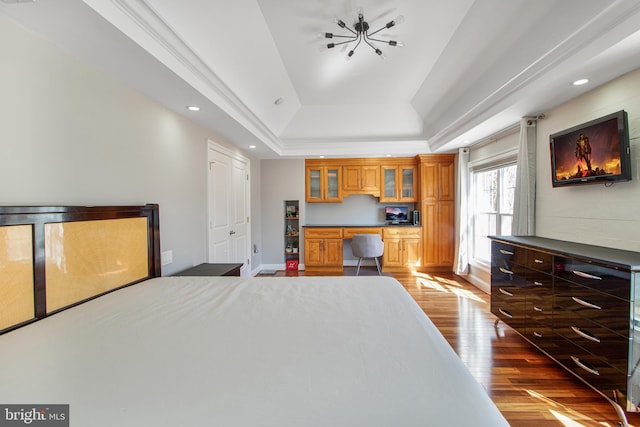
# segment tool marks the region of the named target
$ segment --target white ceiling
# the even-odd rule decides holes
[[[250,144],[257,145],[252,154],[260,158],[330,156],[397,156],[450,151],[484,139],[519,122],[522,116],[537,115],[640,66],[640,1],[634,0],[343,0],[302,1],[298,0],[42,0],[32,3],[15,0],[0,0],[0,12],[78,57],[207,128],[246,151]],[[401,14],[405,22],[376,35],[405,42],[402,48],[380,45],[384,60],[362,43],[349,61],[345,60],[348,47],[326,48],[327,39],[316,36],[324,32],[349,34],[332,22],[337,16],[351,26],[361,8],[373,31]],[[576,88],[570,83],[581,76],[591,79],[589,84]],[[187,112],[186,105],[200,105],[199,113]]]

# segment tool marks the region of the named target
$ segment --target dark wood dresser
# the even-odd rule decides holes
[[[491,277],[491,312],[503,321],[565,368],[610,400],[622,418],[621,410],[637,412],[640,401],[640,304],[636,295],[640,290],[640,253],[536,237],[490,236],[492,256]]]
[[[243,264],[239,263],[235,264],[221,264],[203,263],[174,274],[172,276],[240,276],[240,271]]]

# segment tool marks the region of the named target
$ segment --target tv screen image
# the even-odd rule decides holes
[[[631,180],[627,117],[625,111],[620,111],[551,135],[550,140],[552,175],[553,186],[595,182],[627,181]]]
[[[390,223],[404,223],[408,222],[408,206],[385,206],[385,220]]]

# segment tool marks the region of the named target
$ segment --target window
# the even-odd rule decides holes
[[[473,232],[472,237],[472,257],[480,262],[490,263],[490,241],[486,236],[493,235],[511,235],[516,178],[516,163],[510,163],[487,169],[472,172],[472,198],[471,203]]]

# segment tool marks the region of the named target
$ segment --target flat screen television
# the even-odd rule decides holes
[[[631,180],[631,158],[630,153],[627,112],[623,110],[599,118],[550,135],[551,169],[553,187],[581,184],[598,183],[607,183]]]
[[[408,223],[409,219],[408,212],[408,206],[400,206],[396,205],[392,206],[385,206],[385,219],[387,223],[393,224]]]

